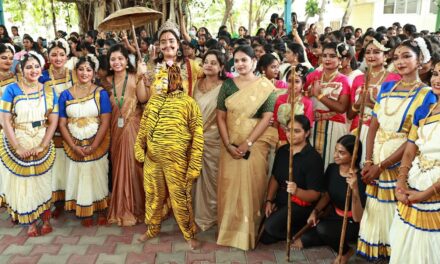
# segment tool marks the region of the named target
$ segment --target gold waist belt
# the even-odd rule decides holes
[[[391,132],[383,130],[380,127],[377,133],[377,139],[378,143],[384,143],[387,141],[395,139],[403,139],[407,138],[407,134],[406,133],[402,133],[391,131]]]
[[[420,156],[419,154],[419,160],[418,165],[421,171],[424,172],[428,171],[434,168],[435,167],[440,167],[440,160],[429,159],[425,156],[421,154]]]
[[[335,116],[336,115],[338,114],[335,112],[319,113],[321,112],[316,111],[315,110],[314,115],[315,120],[328,120]]]
[[[100,120],[98,117],[78,117],[76,118],[68,118],[68,123],[72,123],[75,124],[80,128],[82,128],[87,126],[90,124],[95,123],[99,124]]]

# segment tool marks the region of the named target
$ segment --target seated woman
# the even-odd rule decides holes
[[[292,225],[293,234],[300,230],[307,223],[307,219],[319,198],[324,184],[323,174],[324,166],[321,156],[310,144],[308,140],[311,126],[308,118],[303,115],[296,115],[293,122],[294,141],[292,142],[293,146],[293,170],[295,190],[292,194],[291,200],[292,204],[292,214],[294,218]],[[289,171],[289,154],[290,144],[286,144],[278,149],[275,159],[271,177],[269,183],[265,208],[266,220],[264,223],[264,231],[261,238],[261,242],[265,244],[274,243],[286,239],[287,227],[287,208],[288,194],[286,190]],[[286,131],[288,141],[290,138],[289,121]]]
[[[356,242],[358,236],[359,226],[366,200],[365,191],[365,186],[360,177],[359,163],[361,158],[362,150],[361,145],[357,151],[356,170],[356,175],[350,171],[351,162],[354,149],[355,140],[355,136],[351,135],[345,135],[338,139],[335,149],[334,156],[335,163],[330,164],[325,172],[326,191],[315,206],[307,221],[308,223],[312,224],[314,228],[305,233],[302,237],[294,241],[293,247],[300,248],[305,248],[314,246],[329,245],[334,251],[338,252],[344,213],[347,186],[349,185],[352,190],[352,199],[348,214],[348,222],[342,259],[336,259],[334,263],[347,263],[350,257],[354,254],[354,250],[347,245],[347,242]],[[320,212],[328,206],[331,203],[334,208],[329,214],[319,219]],[[288,192],[295,190],[295,185],[289,183],[287,188]]]

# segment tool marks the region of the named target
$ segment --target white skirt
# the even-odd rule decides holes
[[[68,158],[66,160],[66,175],[65,206],[65,210],[70,211],[75,211],[76,216],[81,217],[91,217],[97,211],[102,211],[108,207],[108,201],[107,201],[109,193],[108,186],[108,175],[109,167],[107,154],[98,159],[93,161],[83,162],[74,161]]]
[[[391,249],[389,239],[389,233],[396,207],[396,202],[381,202],[376,199],[368,196],[360,225],[359,235],[357,247],[357,254],[371,261],[379,259],[385,259],[389,257],[391,253]]]
[[[390,263],[400,263],[423,264],[440,263],[440,255],[438,251],[440,248],[440,195],[434,195],[427,200],[421,203],[417,203],[407,206],[401,203],[398,203],[397,209],[391,229],[390,234],[390,239],[392,251]],[[413,160],[413,165],[409,173],[408,182],[410,188],[423,191],[427,189],[433,184],[437,182],[440,177],[440,167],[434,167],[426,171],[422,171],[419,166],[419,155]]]
[[[52,182],[52,202],[54,203],[60,201],[64,201],[65,197],[66,181],[67,180],[66,173],[66,163],[67,161],[65,152],[63,148],[56,148],[56,156],[52,171],[53,171]]]

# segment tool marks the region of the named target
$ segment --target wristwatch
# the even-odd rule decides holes
[[[253,143],[253,142],[248,139],[246,139],[246,140],[248,147],[252,147]]]

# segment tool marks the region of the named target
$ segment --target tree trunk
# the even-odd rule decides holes
[[[163,25],[166,21],[167,17],[167,0],[162,0],[162,23]]]
[[[250,33],[252,30],[252,14],[253,8],[252,6],[253,0],[250,0],[249,5],[249,19],[248,30],[248,34],[251,35],[251,33]]]
[[[220,25],[226,25],[228,18],[230,17],[233,5],[233,0],[225,0],[225,12],[222,20],[222,24]],[[231,22],[231,27],[233,26]],[[232,28],[231,29],[232,31]]]
[[[54,0],[51,0],[51,4],[52,18],[53,25],[54,29],[55,37],[57,36],[56,19],[54,7]]]
[[[341,25],[342,27],[347,25],[349,21],[351,15],[352,9],[352,5],[353,1],[352,0],[348,0],[347,6],[343,17],[342,19],[342,23]]]
[[[105,0],[99,0],[94,2],[94,29],[97,29],[100,23],[104,20],[106,12],[106,4]]]
[[[175,0],[170,0],[170,7],[169,20],[174,21],[172,22],[176,22],[175,6]]]
[[[324,24],[323,24],[325,9],[327,2],[327,0],[322,0],[321,9],[320,8],[318,23],[319,23],[321,28],[324,29]]]

